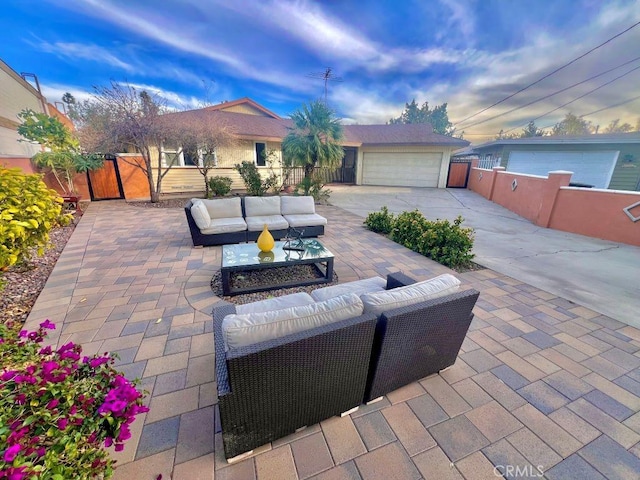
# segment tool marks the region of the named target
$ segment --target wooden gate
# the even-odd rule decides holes
[[[447,188],[467,188],[468,178],[471,166],[471,161],[459,161],[451,160],[449,167],[447,183]]]
[[[124,193],[117,163],[116,158],[105,158],[103,165],[100,169],[88,171],[88,184],[91,200],[124,199]]]

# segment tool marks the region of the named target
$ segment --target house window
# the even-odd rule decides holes
[[[256,142],[255,145],[255,161],[257,166],[262,167],[266,166],[266,143]]]
[[[193,167],[198,166],[202,167],[205,161],[210,163],[207,164],[210,166],[217,167],[217,154],[215,150],[208,150],[204,154],[203,149],[194,147],[186,147],[180,148],[176,145],[169,145],[163,145],[162,152],[162,166],[167,167],[171,166],[176,167]]]

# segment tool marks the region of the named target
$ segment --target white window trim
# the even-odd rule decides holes
[[[184,150],[182,147],[178,156],[178,162],[171,167],[172,168],[178,167],[181,168],[196,168],[192,165],[185,165],[184,154]],[[161,152],[161,161],[164,168],[168,167],[166,157],[166,153],[176,154],[177,150],[169,150],[165,149],[163,144]],[[203,167],[204,163],[204,155],[202,149],[198,147],[198,166]],[[213,153],[214,157],[213,167],[217,167],[218,165],[217,150],[216,152],[215,148]]]
[[[257,150],[257,144],[264,144],[265,148],[265,154],[268,150],[268,146],[267,142],[254,141],[253,147],[254,164],[255,164],[257,168],[267,168],[268,166],[266,162],[266,157],[265,160],[265,165],[258,165]]]

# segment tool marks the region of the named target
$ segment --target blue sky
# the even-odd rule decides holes
[[[558,0],[538,2],[519,0],[329,0],[321,1],[261,0],[4,0],[0,22],[0,58],[18,72],[35,73],[49,102],[59,101],[66,90],[81,99],[89,97],[93,86],[106,86],[111,81],[127,82],[162,96],[174,107],[184,109],[247,96],[285,117],[305,102],[324,96],[324,81],[313,77],[329,67],[341,81],[328,81],[328,102],[347,123],[383,123],[402,112],[405,103],[414,99],[435,106],[447,101],[449,116],[474,144],[494,135],[501,129],[519,131],[521,125],[625,73],[632,72],[568,106],[535,120],[539,127],[552,125],[570,111],[580,116],[640,96],[640,62],[640,29],[640,25],[565,69],[503,103],[464,122],[460,121],[500,100],[640,21],[640,0]],[[640,99],[584,117],[603,128],[616,117],[635,125],[640,116]],[[473,125],[625,63],[631,63],[557,95],[478,125]]]

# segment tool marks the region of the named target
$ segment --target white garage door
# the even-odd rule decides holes
[[[597,188],[607,188],[618,157],[619,151],[579,152],[536,152],[518,151],[510,153],[507,167],[507,171],[536,175],[547,176],[548,172],[556,170],[564,170],[574,172],[571,178],[571,182],[587,184]]]
[[[405,152],[397,153],[365,152],[363,156],[363,185],[401,186],[424,187],[437,187],[439,178],[442,159],[442,153],[411,153]]]

